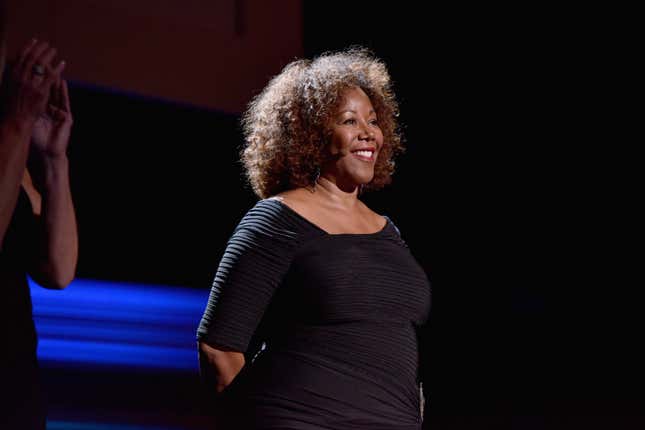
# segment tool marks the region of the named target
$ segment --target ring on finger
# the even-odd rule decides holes
[[[42,65],[38,64],[37,64],[33,66],[32,71],[33,74],[39,76],[44,76],[45,74],[45,69]]]

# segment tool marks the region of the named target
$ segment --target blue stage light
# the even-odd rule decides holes
[[[30,280],[34,318],[39,338],[38,356],[43,366],[100,367],[112,367],[146,370],[197,371],[196,329],[208,298],[209,291],[178,287],[77,279],[66,289],[61,291],[47,290],[39,287]]]
[[[121,424],[112,424],[98,423],[84,422],[62,421],[55,421],[47,420],[47,430],[181,430],[175,427],[144,426]]]

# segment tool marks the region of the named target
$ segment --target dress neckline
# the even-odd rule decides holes
[[[275,201],[282,207],[299,219],[303,221],[326,236],[335,237],[366,237],[377,236],[382,234],[388,230],[388,226],[391,224],[391,220],[386,216],[382,216],[386,221],[384,226],[379,230],[375,232],[369,233],[330,233],[325,230],[314,223],[302,215],[285,203],[280,200],[276,198],[269,198],[265,200]]]

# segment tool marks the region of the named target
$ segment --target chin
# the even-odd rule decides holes
[[[355,179],[355,183],[360,186],[361,185],[365,185],[371,182],[374,177],[373,171],[371,174],[367,175],[356,175],[354,179]]]

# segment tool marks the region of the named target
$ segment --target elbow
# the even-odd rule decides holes
[[[38,278],[34,278],[38,284],[47,289],[54,290],[62,290],[66,289],[69,284],[71,283],[72,279],[70,278],[57,277]]]
[[[47,289],[56,290],[63,290],[69,286],[75,277],[75,270],[62,270],[51,267],[46,268],[42,268],[31,273],[32,277],[38,284]]]
[[[62,290],[66,288],[70,285],[73,280],[75,276],[75,268],[64,269],[52,270],[49,274],[47,281],[47,288],[57,290]]]
[[[71,283],[73,279],[73,276],[61,276],[50,280],[48,285],[47,288],[55,290],[63,290],[67,288]]]

